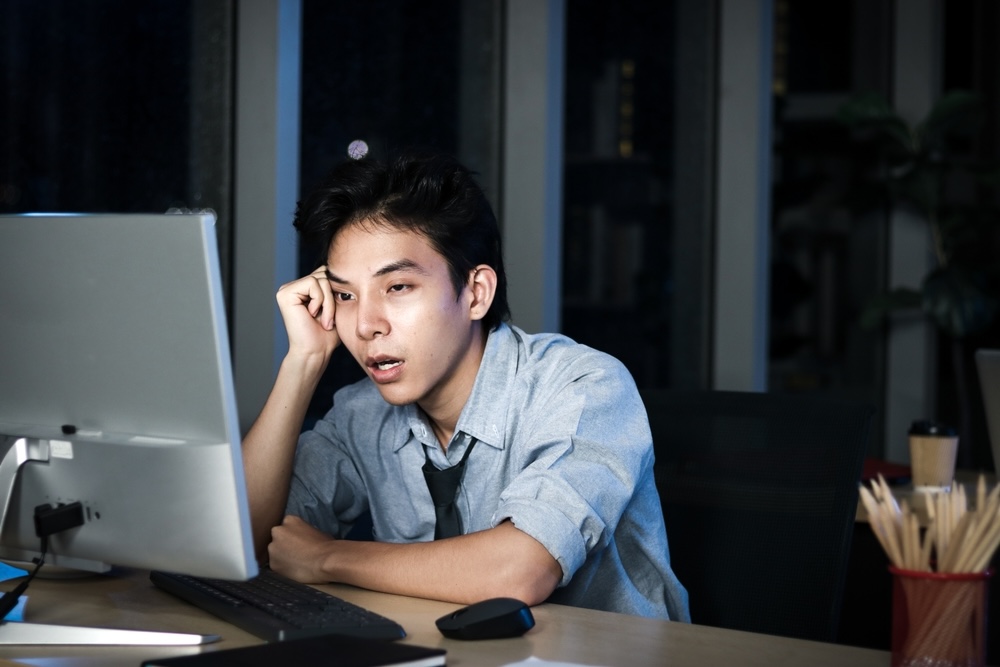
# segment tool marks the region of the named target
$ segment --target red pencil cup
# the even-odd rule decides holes
[[[984,667],[987,626],[987,597],[989,580],[993,573],[992,569],[979,573],[943,573],[905,570],[890,566],[893,577],[892,656],[891,667]]]

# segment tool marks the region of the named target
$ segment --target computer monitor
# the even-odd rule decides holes
[[[243,471],[227,328],[213,214],[195,214],[37,214],[0,217],[0,559],[29,561],[40,552],[33,518],[36,506],[81,503],[84,525],[50,536],[46,564],[102,572],[114,565],[243,580],[257,575]]]

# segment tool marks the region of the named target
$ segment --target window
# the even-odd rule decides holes
[[[163,212],[172,207],[214,209],[218,215],[223,268],[227,274],[230,200],[231,59],[232,34],[228,3],[221,0],[151,0],[139,3],[122,0],[35,3],[0,0],[0,38],[4,77],[0,114],[0,212]]]
[[[614,355],[627,366],[640,387],[704,387],[708,381],[711,241],[710,178],[713,73],[711,54],[714,47],[710,3],[628,1],[616,3],[577,0],[567,3],[567,28],[562,331],[576,340]]]

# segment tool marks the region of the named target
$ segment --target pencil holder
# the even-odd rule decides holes
[[[893,601],[891,651],[893,667],[981,667],[985,664],[985,654],[988,612],[987,607],[988,585],[994,570],[976,573],[954,573],[905,570],[890,566],[893,577]]]

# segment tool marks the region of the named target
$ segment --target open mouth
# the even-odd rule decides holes
[[[404,371],[405,363],[403,359],[387,356],[389,355],[373,355],[366,358],[366,365],[367,371],[370,376],[375,382],[380,384],[392,382],[398,380]]]

